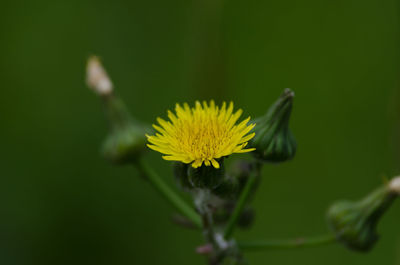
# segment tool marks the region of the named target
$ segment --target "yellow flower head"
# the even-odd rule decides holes
[[[221,107],[215,106],[214,101],[210,101],[209,105],[204,101],[202,106],[200,102],[196,101],[194,108],[190,108],[188,104],[184,103],[182,108],[178,103],[175,108],[176,115],[168,110],[168,116],[171,121],[166,121],[160,118],[156,118],[159,125],[152,125],[159,132],[152,136],[147,136],[150,143],[146,146],[154,150],[164,154],[163,159],[168,160],[179,161],[185,163],[191,163],[194,168],[198,168],[204,163],[205,167],[212,164],[215,168],[219,168],[219,164],[216,159],[235,153],[243,153],[255,150],[255,148],[245,149],[248,141],[254,137],[255,133],[247,134],[254,128],[255,124],[248,125],[250,117],[235,126],[235,124],[242,113],[241,108],[233,114],[233,103],[231,102],[228,107],[223,103]]]

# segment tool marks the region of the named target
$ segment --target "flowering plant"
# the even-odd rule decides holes
[[[264,116],[251,120],[250,117],[238,123],[242,110],[234,111],[233,103],[218,105],[213,101],[201,103],[197,101],[193,106],[176,104],[175,113],[167,111],[168,121],[157,117],[158,125],[153,125],[154,130],[132,118],[121,99],[115,95],[112,83],[97,57],[90,57],[87,67],[87,82],[89,87],[103,99],[111,130],[103,146],[103,155],[112,162],[119,164],[133,164],[141,174],[180,214],[176,220],[177,224],[198,229],[203,232],[205,243],[195,249],[197,253],[206,256],[209,264],[247,264],[243,255],[246,250],[263,250],[273,248],[293,248],[320,245],[330,243],[341,243],[350,250],[363,252],[370,251],[378,240],[376,228],[380,219],[400,193],[400,177],[395,177],[359,201],[340,201],[331,205],[327,213],[327,221],[330,231],[327,235],[284,240],[261,240],[249,242],[237,241],[233,236],[236,227],[250,227],[254,218],[254,210],[250,204],[261,179],[261,169],[265,164],[283,162],[293,159],[298,145],[289,127],[294,95],[290,89],[286,89]],[[177,192],[168,186],[149,164],[144,160],[144,153],[148,148],[163,154],[162,158],[169,161],[174,161],[173,168],[174,174],[182,190],[192,195],[194,203],[190,204],[183,200]],[[236,153],[248,153],[252,156],[247,160],[238,160],[226,171],[224,161]]]

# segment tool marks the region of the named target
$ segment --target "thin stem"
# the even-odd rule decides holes
[[[256,163],[255,164],[255,168],[249,176],[249,177],[243,190],[240,195],[235,208],[230,218],[225,230],[224,236],[227,240],[231,237],[233,233],[240,216],[250,194],[254,184],[256,183],[257,177],[259,174],[260,169],[260,165]]]
[[[179,196],[154,172],[152,168],[145,163],[142,159],[138,159],[140,160],[135,164],[139,171],[147,177],[147,179],[160,194],[177,210],[183,215],[185,216],[198,227],[202,227],[202,222],[200,216],[196,213],[192,207],[191,207]]]
[[[181,214],[176,213],[176,214],[173,215],[171,219],[174,223],[184,228],[197,230],[200,228],[194,224],[194,223],[185,216],[184,216]]]
[[[268,241],[268,240],[259,241],[243,242],[238,242],[238,247],[243,250],[251,250],[255,251],[259,250],[284,249],[292,249],[306,247],[312,247],[324,245],[336,242],[336,239],[334,235],[324,235],[322,236],[306,238],[301,238],[303,237],[293,239],[283,240]]]

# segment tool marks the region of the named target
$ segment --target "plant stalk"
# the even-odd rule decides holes
[[[256,241],[242,242],[238,242],[238,246],[241,250],[246,251],[257,251],[277,249],[293,249],[307,247],[312,247],[324,245],[336,242],[336,237],[333,235],[324,235],[322,236],[313,237],[305,238],[301,238],[303,237],[293,239],[283,240],[273,240],[275,241],[268,240]]]
[[[152,168],[145,163],[143,159],[139,159],[135,165],[137,168],[146,178],[152,185],[171,205],[181,214],[188,218],[196,227],[201,228],[202,226],[202,221],[200,217],[196,211],[191,207],[174,191],[166,184]]]
[[[230,239],[233,233],[237,223],[250,194],[253,187],[256,182],[257,178],[260,174],[261,166],[258,162],[255,162],[254,165],[255,167],[251,174],[250,174],[246,184],[243,190],[240,195],[235,208],[231,216],[225,229],[224,236],[226,240]]]

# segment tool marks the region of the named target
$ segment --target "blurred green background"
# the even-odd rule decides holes
[[[199,99],[232,100],[251,117],[262,115],[286,86],[292,88],[296,94],[291,126],[299,145],[297,157],[289,163],[265,167],[262,184],[253,204],[258,211],[254,227],[248,231],[237,231],[239,239],[288,237],[323,234],[327,231],[323,215],[330,203],[338,199],[357,199],[382,183],[382,176],[392,176],[400,173],[399,156],[400,111],[399,68],[399,0],[279,1],[196,0],[144,1],[6,1],[0,4],[0,136],[2,140],[0,158],[0,263],[5,265],[52,264],[118,265],[133,264],[205,264],[204,259],[194,253],[194,248],[203,242],[200,234],[177,227],[170,222],[171,208],[129,167],[116,167],[103,160],[99,154],[99,147],[108,130],[99,100],[84,84],[84,68],[87,57],[93,53],[101,56],[119,94],[127,103],[134,116],[149,123],[179,102]],[[367,254],[353,253],[338,245],[299,250],[250,253],[246,255],[251,264],[326,264],[381,264],[400,265],[400,201],[383,218],[378,229],[382,236],[374,251]],[[149,152],[148,157],[169,183],[173,184],[170,164],[154,152]]]

